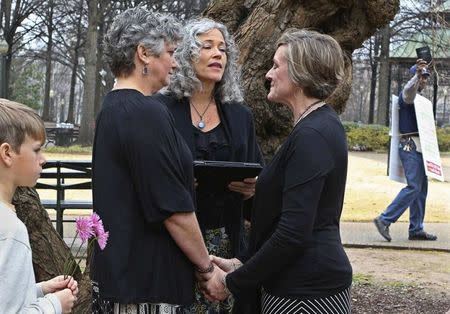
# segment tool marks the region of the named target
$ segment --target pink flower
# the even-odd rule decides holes
[[[91,217],[90,217],[95,235],[96,238],[100,248],[102,250],[106,247],[107,241],[109,237],[109,232],[105,232],[104,228],[103,223],[98,214],[94,213],[92,213]]]
[[[88,217],[78,217],[76,220],[76,227],[77,233],[82,241],[82,243],[79,247],[73,258],[76,261],[80,252],[81,248],[86,241],[88,241],[88,253],[89,251],[89,246],[93,245],[93,241],[97,241],[99,246],[101,250],[105,250],[109,236],[109,232],[105,232],[104,228],[103,223],[98,214],[94,213]],[[69,276],[73,276],[74,273],[79,265],[81,259],[79,259],[74,268],[72,262],[68,255],[64,267],[64,275],[66,279],[68,275]],[[70,247],[71,252],[76,239],[75,236]]]
[[[98,214],[94,213],[93,212],[90,218],[92,223],[92,227],[96,236],[97,236],[102,233],[104,233],[104,230],[103,223]]]
[[[100,248],[102,251],[106,247],[107,241],[109,237],[109,232],[104,232],[102,233],[97,235],[97,241]]]
[[[83,243],[85,242],[94,235],[93,225],[91,220],[92,219],[80,217],[76,219],[76,229]]]

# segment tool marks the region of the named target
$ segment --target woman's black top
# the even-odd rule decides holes
[[[122,303],[140,303],[144,302],[188,305],[193,302],[193,290],[194,278],[192,265],[174,241],[163,224],[164,220],[176,212],[190,212],[194,211],[192,157],[189,149],[175,128],[173,118],[165,106],[152,97],[147,97],[135,90],[122,89],[109,92],[104,99],[102,109],[97,118],[93,152],[93,199],[94,211],[99,214],[109,235],[108,243],[102,252],[96,244],[91,265],[91,278],[98,282],[101,297],[107,300]]]
[[[234,256],[238,255],[246,246],[243,241],[243,205],[251,206],[252,202],[243,202],[241,194],[225,190],[219,190],[215,189],[212,191],[204,187],[197,187],[197,214],[199,218],[200,225],[203,230],[210,228],[225,227],[226,231],[230,238],[232,252]],[[218,112],[226,141],[228,146],[223,142],[220,144],[224,150],[216,153],[216,158],[229,157],[223,161],[259,162],[263,165],[263,158],[256,140],[255,130],[253,116],[249,108],[243,104],[237,103],[221,103],[216,99]],[[189,101],[185,98],[179,100],[173,95],[158,94],[154,96],[165,104],[174,117],[176,128],[186,141],[194,158],[198,156],[196,137],[196,131],[192,124]],[[209,206],[212,202],[216,208],[223,212],[222,213],[216,212],[210,216],[211,212],[203,213],[210,210]],[[223,220],[216,220],[218,216],[223,217]],[[200,201],[207,198],[206,202]]]
[[[350,286],[352,278],[352,268],[341,244],[339,224],[343,203],[347,171],[347,153],[346,136],[339,118],[333,109],[326,105],[311,113],[298,123],[272,160],[262,171],[257,181],[250,242],[249,255],[240,257],[246,264],[227,276],[227,285],[233,295],[242,296],[262,287],[271,295],[303,299],[325,297],[339,292]]]
[[[224,200],[227,196],[228,192],[224,187],[204,186],[199,184],[197,188],[197,217],[201,226],[204,230],[224,227],[226,222],[226,208],[224,208]],[[204,132],[192,126],[194,132],[195,144],[195,160],[218,160],[225,161],[230,159],[231,152],[227,137],[222,123],[219,123],[216,127],[211,130]]]

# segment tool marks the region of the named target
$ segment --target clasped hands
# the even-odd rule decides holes
[[[60,302],[61,303],[62,313],[70,313],[77,299],[77,295],[79,291],[77,282],[74,278],[70,276],[66,277],[63,275],[61,275],[49,280],[41,282],[40,286],[44,295],[50,293],[54,293]]]
[[[214,271],[207,273],[202,273],[196,272],[196,277],[198,281],[198,286],[204,295],[206,299],[212,302],[218,301],[222,301],[229,297],[230,293],[226,287],[225,282],[225,277],[227,274],[232,272],[242,265],[242,264],[238,259],[234,258],[230,259],[226,259],[218,257],[211,255],[211,260],[214,265]]]

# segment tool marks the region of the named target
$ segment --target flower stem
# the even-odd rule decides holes
[[[86,249],[86,254],[89,250],[89,248],[92,244],[97,238],[96,237],[88,240],[87,248]],[[73,277],[74,274],[81,261],[81,258],[79,258],[77,263],[74,268],[73,268],[70,276]],[[77,254],[75,255],[78,256],[78,254],[83,244],[79,247]]]
[[[79,233],[78,230],[77,230],[75,235],[70,246],[70,253],[66,260],[64,264],[63,275],[64,273],[64,279],[66,279],[67,278],[70,267],[70,266],[72,263],[71,256],[72,258],[72,249],[76,239]]]

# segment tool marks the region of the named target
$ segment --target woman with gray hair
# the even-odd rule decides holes
[[[260,309],[253,309],[250,313],[276,314],[299,313],[351,313],[350,302],[350,288],[352,280],[352,268],[341,243],[339,222],[343,204],[347,171],[347,148],[345,131],[336,112],[326,103],[326,99],[331,95],[344,77],[344,55],[338,43],[331,36],[308,30],[291,30],[284,33],[278,41],[272,67],[265,76],[270,82],[270,91],[267,97],[270,101],[286,105],[292,113],[295,121],[291,133],[270,162],[260,173],[256,187],[254,215],[252,219],[251,240],[248,253],[241,255],[240,261],[245,263],[236,269],[237,261],[214,257],[213,261],[225,272],[217,272],[210,281],[201,283],[209,299],[222,300],[230,295],[244,297],[251,291],[261,291]]]
[[[238,51],[233,39],[224,25],[205,18],[189,21],[184,29],[184,36],[176,51],[175,56],[179,66],[172,79],[167,92],[158,96],[168,107],[174,117],[177,129],[185,138],[195,160],[208,160],[254,162],[262,163],[262,156],[256,141],[253,117],[249,107],[244,106],[239,77],[239,68],[237,63]],[[200,225],[210,254],[230,258],[239,254],[245,245],[244,240],[244,230],[243,206],[245,202],[249,204],[254,192],[256,178],[248,178],[240,182],[232,182],[227,186],[199,182],[196,190],[197,210]],[[197,289],[195,302],[191,309],[191,313],[231,313],[233,305],[232,299],[219,303],[208,302]]]
[[[116,78],[114,89],[105,96],[102,109],[97,118],[93,152],[93,192],[94,210],[103,220],[105,229],[109,231],[109,240],[104,251],[95,246],[91,264],[91,277],[93,281],[93,313],[182,313],[193,301],[194,278],[193,265],[205,280],[216,270],[209,258],[194,211],[194,183],[191,154],[183,139],[176,132],[173,119],[165,106],[149,96],[168,84],[170,75],[177,66],[173,54],[180,37],[180,28],[173,18],[167,15],[148,12],[141,6],[128,10],[116,17],[105,39],[105,51],[112,71]]]

